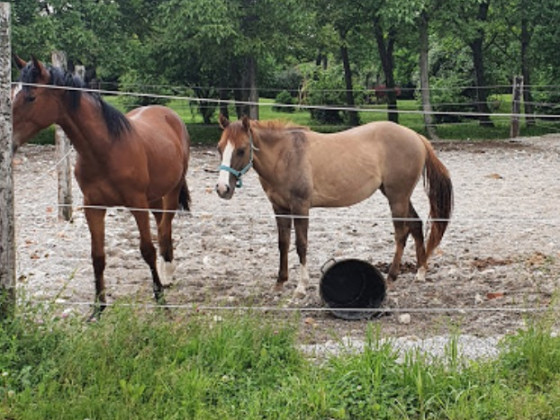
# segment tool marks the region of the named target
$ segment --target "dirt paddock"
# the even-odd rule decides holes
[[[371,320],[345,321],[333,317],[329,312],[301,311],[301,328],[303,336],[312,341],[338,335],[362,336],[368,323],[378,324],[383,334],[394,336],[428,336],[459,328],[461,332],[482,336],[507,334],[522,326],[525,315],[511,308],[547,308],[554,304],[560,281],[560,135],[488,143],[437,143],[436,151],[450,171],[455,189],[455,209],[452,221],[440,247],[432,258],[425,284],[414,281],[414,248],[410,239],[405,251],[402,274],[389,290],[384,307],[403,310]],[[167,303],[191,308],[212,306],[269,308],[268,315],[282,316],[278,308],[321,308],[318,290],[322,265],[330,259],[357,258],[366,260],[385,272],[394,252],[393,231],[387,202],[380,192],[354,207],[337,209],[312,209],[310,221],[308,263],[312,284],[305,299],[291,302],[291,295],[297,283],[297,256],[293,245],[290,252],[290,278],[282,295],[273,292],[278,265],[275,222],[271,208],[253,170],[246,175],[243,186],[230,201],[220,200],[213,190],[217,177],[218,156],[213,148],[193,147],[188,179],[192,199],[192,213],[178,215],[173,223],[177,269],[172,286],[166,290]],[[78,207],[82,201],[79,189],[74,182],[74,217],[71,223],[57,221],[57,186],[54,147],[27,145],[19,150],[14,160],[17,267],[18,287],[33,301],[57,301],[67,310],[87,313],[94,294],[93,272],[90,260],[90,239],[83,213]],[[107,267],[105,273],[109,302],[124,299],[142,303],[153,303],[151,277],[138,249],[138,233],[132,217],[126,210],[108,210],[106,222]],[[413,202],[422,219],[428,215],[427,200],[420,182],[413,196]],[[411,314],[409,323],[400,316],[404,313]]]

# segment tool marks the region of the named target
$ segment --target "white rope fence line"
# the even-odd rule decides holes
[[[443,307],[422,308],[408,307],[398,308],[394,307],[362,308],[313,307],[268,306],[234,306],[202,305],[194,303],[188,304],[167,304],[145,303],[106,303],[101,306],[110,307],[118,307],[152,309],[179,309],[196,312],[211,311],[239,311],[248,312],[252,311],[265,312],[314,312],[319,313],[336,311],[345,312],[395,313],[429,313],[427,314],[455,312],[460,314],[488,312],[523,313],[550,312],[560,312],[560,306],[536,307],[538,306],[526,307]],[[36,300],[28,301],[33,304],[44,304],[66,306],[93,306],[92,302],[71,302],[59,300],[52,302]]]
[[[94,93],[103,95],[147,97],[161,99],[188,101],[202,103],[202,102],[220,104],[243,105],[269,106],[311,109],[342,111],[370,112],[385,113],[433,115],[463,116],[470,117],[509,117],[516,116],[521,118],[526,117],[545,119],[555,119],[560,118],[560,115],[543,114],[503,113],[460,112],[448,111],[404,110],[385,108],[366,108],[342,106],[306,105],[301,104],[295,105],[270,102],[259,102],[230,100],[210,98],[201,98],[189,96],[153,94],[115,91],[72,87],[29,83],[21,83],[22,86],[40,87],[52,89],[71,90]]]
[[[357,93],[372,93],[376,91],[380,92],[399,91],[404,92],[419,91],[451,91],[472,89],[473,90],[506,90],[508,94],[512,92],[513,84],[499,84],[480,86],[470,85],[444,86],[416,87],[396,86],[392,88],[387,87],[383,82],[376,87],[355,88],[350,91]],[[99,80],[96,83],[100,85],[129,88],[137,87],[142,88],[155,88],[177,90],[185,89],[196,90],[208,90],[223,91],[227,92],[232,91],[247,91],[248,89],[243,87],[227,86],[220,87],[214,86],[192,85],[187,86],[183,85],[158,84],[115,82]],[[560,91],[560,85],[549,85],[527,84],[523,83],[523,90],[531,89],[534,92],[540,93],[544,90],[554,93]],[[278,92],[285,91],[297,93],[306,92],[306,88],[283,88],[259,87],[259,90],[265,92]],[[348,89],[338,88],[340,89],[313,89],[314,92],[347,92]],[[18,83],[15,80],[12,84]]]
[[[81,211],[87,208],[91,209],[139,212],[164,213],[173,213],[177,215],[183,215],[190,217],[206,218],[211,217],[228,217],[245,220],[249,217],[251,219],[290,218],[290,219],[325,220],[341,220],[345,221],[354,220],[362,220],[365,222],[391,222],[400,221],[404,222],[417,221],[421,221],[425,223],[438,222],[451,222],[456,223],[459,221],[471,223],[476,222],[492,223],[497,222],[508,222],[539,223],[560,224],[560,218],[549,218],[515,217],[489,217],[463,218],[457,219],[456,217],[446,218],[431,218],[423,219],[422,217],[414,218],[382,217],[366,217],[359,219],[345,215],[311,215],[307,216],[303,215],[277,215],[269,213],[261,213],[248,215],[241,212],[204,212],[196,213],[192,210],[188,211],[182,210],[166,210],[154,208],[145,208],[118,206],[85,205],[63,204],[57,203],[49,207],[58,208],[71,207],[73,211]],[[69,151],[61,158],[51,166],[39,180],[46,178],[52,172],[65,160],[68,155],[75,151],[72,145]]]
[[[263,213],[249,214],[242,212],[209,212],[203,211],[195,214],[193,211],[177,210],[168,210],[145,208],[139,208],[120,206],[111,206],[113,207],[90,205],[81,205],[77,206],[72,206],[73,210],[79,211],[87,208],[92,209],[121,211],[140,212],[169,213],[174,213],[180,216],[182,215],[188,218],[198,218],[203,219],[219,217],[226,218],[243,220],[252,219],[271,219],[282,218],[316,220],[332,220],[374,222],[390,222],[399,221],[403,222],[416,221],[421,221],[425,223],[436,222],[448,222],[452,223],[463,222],[483,222],[487,223],[496,222],[526,222],[555,224],[560,223],[560,217],[556,218],[522,217],[501,217],[503,216],[489,217],[459,218],[452,217],[450,218],[433,218],[383,217],[362,217],[358,218],[352,215],[311,215],[307,216],[303,215],[276,215],[272,213]],[[62,204],[57,207],[67,207],[72,205],[64,205]],[[333,209],[329,209],[334,213]]]

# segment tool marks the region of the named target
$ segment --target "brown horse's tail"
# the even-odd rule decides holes
[[[182,210],[190,211],[190,201],[191,203],[190,193],[188,188],[187,183],[185,178],[183,178],[179,195],[179,209]]]
[[[432,253],[439,244],[447,228],[453,207],[453,186],[447,169],[442,162],[438,159],[433,148],[428,140],[425,137],[421,136],[427,151],[425,166],[424,182],[430,205],[430,218],[432,219],[429,237],[426,248],[426,259],[428,259]]]
[[[190,211],[190,206],[191,198],[186,179],[186,175],[190,156],[190,146],[191,142],[189,133],[186,126],[182,120],[177,115],[177,117],[181,123],[182,136],[184,149],[184,173],[181,185],[179,196],[179,209],[187,211]]]

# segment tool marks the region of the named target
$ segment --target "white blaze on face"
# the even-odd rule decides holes
[[[217,189],[219,193],[225,193],[229,184],[230,173],[222,168],[219,173],[219,176],[217,185]],[[234,150],[234,146],[233,146],[231,141],[228,141],[222,155],[222,161],[221,163],[223,166],[230,167]]]

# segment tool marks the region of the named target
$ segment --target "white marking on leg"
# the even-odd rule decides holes
[[[298,284],[294,292],[294,298],[298,298],[300,299],[305,297],[307,293],[306,289],[309,284],[309,274],[306,265],[301,264],[300,267],[300,271],[298,280]]]
[[[173,275],[176,269],[176,265],[174,261],[169,262],[160,257],[160,260],[157,266],[158,275],[163,286],[169,286],[173,281]]]
[[[219,176],[217,186],[217,192],[221,195],[225,194],[229,185],[230,172],[223,169],[219,171]],[[235,149],[231,141],[228,141],[225,148],[223,152],[221,165],[228,167],[230,167],[233,154]]]
[[[423,266],[422,266],[418,268],[416,275],[416,281],[425,282],[426,278],[427,269]]]

